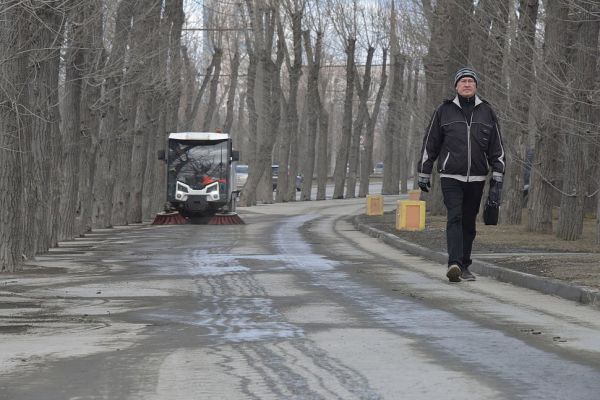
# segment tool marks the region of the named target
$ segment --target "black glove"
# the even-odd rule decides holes
[[[418,179],[418,185],[423,192],[429,192],[429,189],[431,186],[429,177],[425,177],[419,176]]]
[[[499,205],[501,201],[502,182],[492,178],[490,181],[490,186],[488,196],[489,201],[497,205]]]

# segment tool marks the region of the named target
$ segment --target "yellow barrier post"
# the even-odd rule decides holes
[[[371,216],[374,215],[383,215],[384,213],[383,200],[383,196],[381,195],[367,195],[367,215]]]
[[[396,230],[425,230],[425,221],[426,205],[425,201],[405,200],[399,200],[397,203],[396,226]]]

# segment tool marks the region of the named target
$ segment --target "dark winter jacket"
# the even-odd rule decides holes
[[[441,104],[435,112],[427,129],[422,148],[418,169],[419,176],[426,177],[431,176],[434,161],[439,158],[437,165],[441,177],[453,178],[464,182],[485,180],[491,166],[494,175],[501,178],[505,171],[505,154],[497,118],[489,103],[476,96],[472,113],[469,120],[461,109],[458,95],[452,100],[448,100]]]

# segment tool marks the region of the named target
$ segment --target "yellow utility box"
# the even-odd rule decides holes
[[[367,215],[371,216],[374,215],[384,215],[384,204],[382,195],[367,195]]]
[[[424,230],[425,226],[425,221],[426,205],[425,201],[411,200],[400,200],[397,202],[396,225],[396,230]]]

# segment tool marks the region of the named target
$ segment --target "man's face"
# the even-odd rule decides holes
[[[459,95],[464,97],[469,98],[475,95],[477,88],[475,80],[471,77],[462,77],[457,83],[456,89]]]

